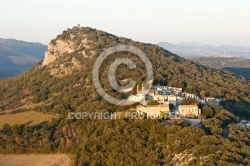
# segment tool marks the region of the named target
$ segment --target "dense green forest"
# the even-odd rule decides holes
[[[235,116],[250,117],[250,81],[243,77],[238,77],[226,71],[209,68],[184,59],[165,50],[156,45],[146,44],[115,36],[102,31],[89,28],[74,27],[65,31],[50,43],[51,47],[59,47],[59,41],[66,43],[69,47],[73,48],[74,52],[57,52],[51,51],[50,54],[55,56],[56,60],[50,64],[45,66],[41,62],[32,68],[12,78],[0,79],[0,111],[13,110],[19,111],[32,110],[53,114],[60,114],[60,118],[42,126],[12,125],[5,124],[0,132],[0,153],[52,153],[63,152],[71,154],[75,165],[167,165],[176,159],[176,154],[182,154],[184,162],[194,165],[201,163],[205,165],[249,165],[250,150],[250,140],[249,129],[234,125],[239,119]],[[137,47],[149,57],[154,69],[154,83],[182,88],[186,92],[195,93],[202,97],[221,97],[225,99],[221,106],[207,106],[202,108],[205,119],[202,123],[202,129],[195,128],[183,122],[176,125],[160,125],[157,120],[133,120],[129,119],[117,120],[92,120],[88,119],[71,121],[66,117],[69,112],[83,111],[90,112],[112,112],[128,110],[136,105],[125,107],[112,105],[101,98],[96,91],[92,82],[92,72],[95,61],[102,51],[117,44],[125,44]],[[145,66],[139,58],[131,53],[125,52],[119,52],[108,57],[103,63],[100,71],[101,83],[107,93],[118,98],[123,98],[124,94],[114,91],[109,84],[107,76],[109,66],[115,59],[127,57],[136,63],[137,68],[131,71],[125,64],[118,67],[116,80],[122,85],[126,84],[128,79],[136,80],[139,85],[144,83],[146,77]],[[223,136],[223,130],[228,127],[228,136]]]
[[[205,130],[195,128],[184,123],[177,125],[162,125],[156,120],[133,120],[129,119],[113,120],[92,120],[88,119],[72,121],[64,118],[57,120],[55,119],[42,127],[32,127],[25,125],[18,125],[10,126],[6,123],[0,133],[0,153],[6,154],[41,153],[65,153],[70,154],[74,165],[169,165],[179,163],[186,163],[186,165],[250,165],[250,129],[233,124],[229,124],[237,120],[235,116],[222,108],[218,106],[207,106],[205,115],[212,115],[202,123]],[[222,128],[228,125],[228,136],[222,137]],[[180,154],[182,159],[176,159],[176,154]]]

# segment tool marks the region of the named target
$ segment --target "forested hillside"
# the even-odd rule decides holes
[[[210,68],[182,58],[167,51],[156,45],[142,43],[115,36],[108,33],[90,28],[75,27],[68,29],[51,41],[48,47],[44,61],[19,75],[12,78],[0,80],[0,110],[4,113],[11,110],[20,111],[33,110],[46,113],[60,114],[60,118],[48,123],[42,127],[32,127],[25,125],[10,126],[6,124],[0,132],[0,138],[1,153],[50,153],[63,152],[71,154],[75,165],[161,165],[181,162],[196,165],[200,163],[207,165],[227,165],[235,163],[239,165],[245,165],[250,164],[250,137],[248,129],[231,124],[237,122],[236,115],[250,117],[250,87],[249,80],[242,77],[238,77],[229,72]],[[207,118],[202,124],[204,130],[198,129],[183,123],[169,126],[161,125],[155,120],[133,120],[129,119],[115,120],[71,120],[67,119],[67,113],[79,111],[92,112],[112,112],[129,110],[135,106],[125,107],[112,105],[101,98],[94,88],[92,80],[92,72],[95,61],[103,50],[121,44],[131,45],[138,48],[148,56],[153,66],[154,72],[154,83],[183,88],[184,92],[196,93],[203,97],[221,97],[225,99],[222,106],[209,106],[203,110],[209,112]],[[107,93],[118,98],[123,98],[125,94],[114,91],[110,85],[107,76],[108,68],[113,61],[119,58],[128,57],[136,63],[137,69],[131,70],[125,65],[119,66],[116,75],[117,81],[122,85],[128,83],[129,78],[135,80],[139,85],[144,83],[146,79],[145,66],[139,58],[131,53],[125,52],[119,52],[108,57],[102,65],[100,71],[101,83]],[[228,138],[222,138],[222,130],[228,126],[229,130]],[[178,159],[178,154],[184,158],[182,160]]]
[[[192,58],[193,61],[201,64],[202,65],[210,67],[219,69],[223,69],[234,73],[238,75],[239,76],[243,76],[247,78],[250,78],[250,59],[238,58],[234,57],[230,58],[218,57],[200,57],[198,58]]]

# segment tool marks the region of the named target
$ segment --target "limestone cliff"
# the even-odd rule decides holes
[[[70,53],[74,51],[71,45],[71,44],[61,40],[57,40],[56,42],[55,40],[55,44],[50,43],[48,46],[48,49],[45,54],[45,58],[43,62],[43,65],[47,65],[53,62],[54,61],[60,56],[64,53]]]
[[[76,52],[81,53],[86,58],[85,49],[89,48],[87,38],[83,31],[81,34],[71,34],[75,31],[79,31],[80,27],[75,27],[69,32],[70,31],[65,31],[60,35],[59,35],[49,43],[48,48],[48,49],[45,54],[45,58],[42,65],[45,66],[50,64],[60,57],[65,53],[69,53]]]

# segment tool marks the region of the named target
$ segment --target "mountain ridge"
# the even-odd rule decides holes
[[[44,58],[44,53],[47,48],[47,46],[40,43],[36,43],[24,41],[13,39],[5,39],[1,38],[0,41],[0,77],[2,76],[6,77],[13,76],[31,67]]]
[[[248,47],[236,46],[228,45],[214,46],[197,42],[183,42],[175,44],[173,44],[165,42],[160,42],[156,44],[160,46],[162,46],[161,47],[170,51],[174,53],[183,57],[184,58],[188,58],[188,59],[192,58],[201,57],[235,57],[250,58],[250,48]]]

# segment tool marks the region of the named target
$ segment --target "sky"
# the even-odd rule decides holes
[[[222,45],[227,44],[241,46],[250,46],[250,0],[153,0],[87,0],[73,0],[69,1],[63,0],[1,0],[0,11],[0,38],[10,38],[47,44],[61,32],[78,24],[85,27],[87,26],[108,32],[118,36],[130,38],[134,40],[149,43],[167,42],[172,43],[197,41],[197,42],[215,45]]]

